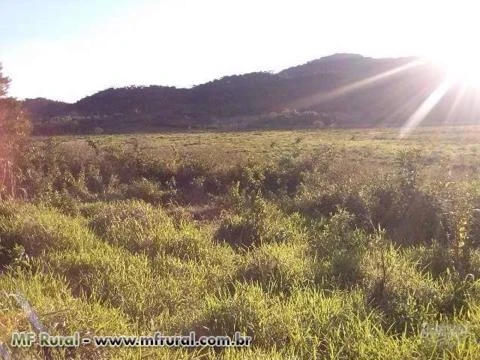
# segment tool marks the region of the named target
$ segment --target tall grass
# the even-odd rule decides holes
[[[389,139],[349,140],[352,136],[326,132],[324,144],[307,134],[273,133],[243,134],[241,139],[215,134],[202,134],[190,145],[191,136],[171,137],[171,143],[157,145],[147,137],[120,142],[121,138],[53,139],[35,142],[21,156],[17,171],[22,197],[0,201],[0,341],[8,345],[12,331],[28,331],[32,326],[12,295],[24,295],[50,333],[67,335],[77,330],[86,335],[147,335],[160,330],[163,334],[232,335],[237,331],[253,337],[253,346],[247,349],[101,349],[88,346],[69,351],[52,350],[52,358],[101,359],[179,358],[272,359],[298,358],[307,359],[479,359],[480,311],[479,184],[472,171],[467,178],[437,169],[446,164],[447,154],[434,155],[420,139],[416,149],[407,149]],[[16,358],[42,358],[41,348],[9,349]],[[237,152],[224,152],[221,147],[236,146]]]

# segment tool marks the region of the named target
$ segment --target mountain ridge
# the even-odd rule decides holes
[[[275,73],[263,71],[237,75],[229,75],[189,88],[180,88],[156,85],[144,86],[132,86],[105,89],[83,98],[71,104],[41,99],[26,99],[23,104],[31,114],[37,133],[68,133],[132,131],[167,128],[228,128],[236,129],[255,128],[316,127],[328,126],[347,127],[380,126],[401,126],[442,81],[444,73],[431,63],[421,62],[416,57],[382,58],[366,57],[358,54],[338,53],[285,69]],[[453,104],[455,97],[453,88],[440,102],[439,107],[443,111]],[[425,122],[434,124],[446,122],[444,114],[434,110]],[[468,107],[460,104],[461,118],[468,123],[473,118],[477,119],[477,113],[468,114]]]

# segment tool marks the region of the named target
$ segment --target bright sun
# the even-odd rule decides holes
[[[432,22],[432,31],[430,40],[425,45],[426,55],[443,69],[447,74],[450,81],[470,87],[480,88],[480,50],[477,37],[480,32],[480,28],[477,17],[480,6],[476,1],[466,1],[458,0],[455,6],[450,5],[438,6],[438,9],[441,13],[441,21],[432,16],[432,18],[428,20]]]
[[[458,83],[470,87],[475,87],[480,88],[480,49],[469,43],[469,47],[461,48],[457,46],[453,46],[448,49],[448,52],[438,55],[432,57],[434,62],[440,66],[446,73],[451,82]]]
[[[410,33],[410,41],[419,49],[419,53],[439,66],[447,73],[450,81],[467,86],[480,88],[480,48],[478,44],[478,36],[480,32],[480,24],[478,20],[478,16],[480,9],[480,2],[473,0],[465,0],[417,2],[422,4],[422,23],[421,31]]]

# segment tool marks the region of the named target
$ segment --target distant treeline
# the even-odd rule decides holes
[[[302,128],[332,126],[344,127],[389,126],[402,125],[442,80],[442,73],[430,64],[407,67],[415,58],[375,59],[349,54],[336,54],[276,73],[261,72],[229,76],[188,89],[158,86],[134,86],[104,90],[71,104],[43,99],[26,99],[24,105],[31,115],[35,134],[77,133],[93,133],[135,131],[146,131],[167,128],[177,129],[200,128],[229,129],[270,128]],[[456,99],[456,89],[452,89],[426,122],[436,124],[450,121],[453,117],[465,123],[477,118],[476,110],[471,107],[468,93],[456,108],[454,116],[449,111]],[[404,66],[404,71],[391,71]],[[385,73],[391,75],[383,77],[378,76]],[[368,83],[365,79],[374,80]],[[348,90],[342,92],[336,89]]]

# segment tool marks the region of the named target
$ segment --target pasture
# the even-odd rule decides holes
[[[10,348],[11,332],[32,330],[32,325],[11,294],[24,295],[45,327],[52,335],[150,335],[157,331],[167,334],[232,335],[237,331],[252,337],[252,347],[227,349],[97,348],[90,346],[50,351],[53,359],[177,359],[181,358],[270,359],[480,359],[480,157],[480,127],[421,128],[401,140],[398,129],[332,129],[309,131],[198,132],[34,138],[17,161],[15,197],[4,188],[0,209],[0,339],[15,358],[44,358],[41,348]]]

